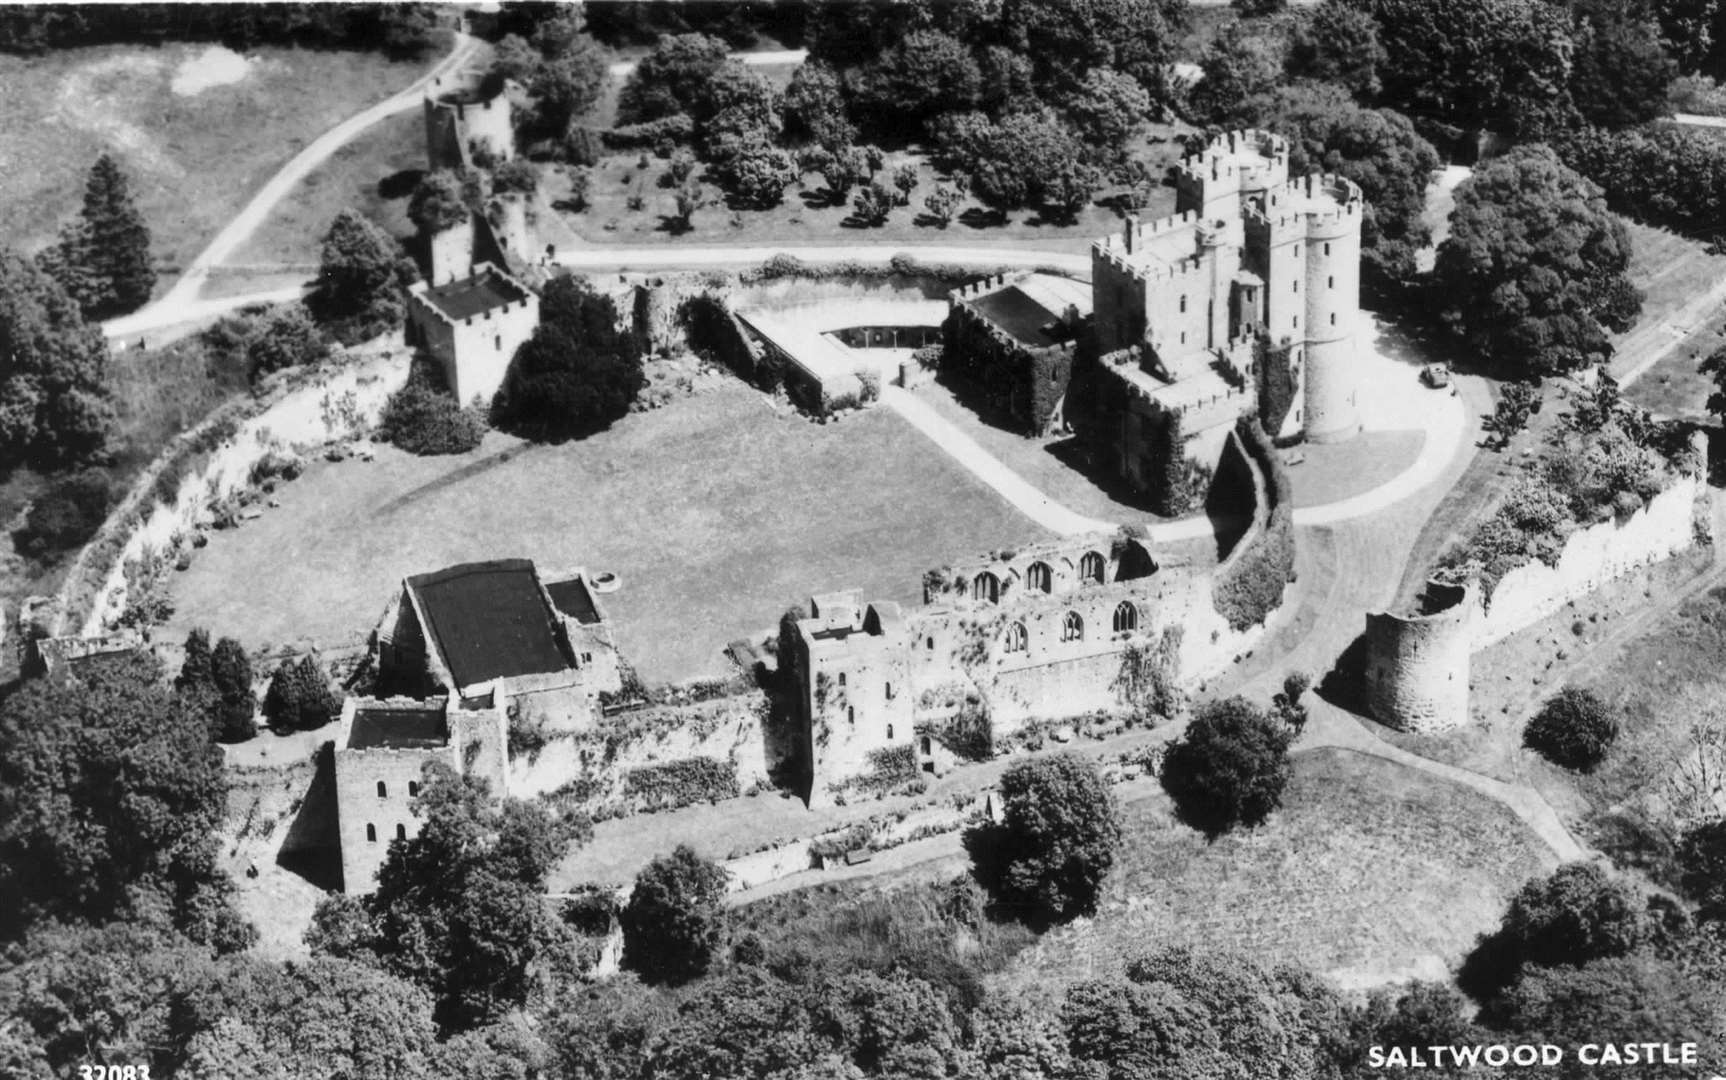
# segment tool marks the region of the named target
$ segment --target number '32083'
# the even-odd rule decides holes
[[[78,1074],[79,1080],[150,1080],[150,1069],[148,1064],[105,1065],[101,1064],[87,1064],[79,1066]]]

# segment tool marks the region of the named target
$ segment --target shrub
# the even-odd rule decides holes
[[[880,397],[882,386],[882,379],[880,373],[872,369],[865,369],[857,371],[857,376],[861,385],[860,401],[864,404],[869,404],[877,401]]]
[[[650,982],[681,982],[705,973],[722,944],[726,922],[724,902],[728,875],[722,867],[702,858],[686,845],[681,845],[670,855],[657,858],[639,873],[628,903],[620,914],[624,943],[623,963]]]
[[[741,794],[734,762],[698,756],[630,769],[625,775],[624,790],[626,796],[642,800],[644,811],[653,811],[673,809],[699,802],[733,798]]]
[[[1016,763],[1004,772],[999,788],[1005,814],[1001,826],[976,829],[967,840],[976,864],[978,878],[1000,903],[1039,916],[1064,918],[1093,911],[1102,879],[1112,866],[1122,833],[1117,805],[1095,762],[1070,752]]]
[[[58,479],[40,496],[33,501],[21,528],[15,531],[13,539],[21,553],[36,559],[45,559],[83,544],[93,536],[103,523],[113,501],[112,479],[105,470],[92,467],[73,472]]]
[[[1236,631],[1263,623],[1281,603],[1285,585],[1294,580],[1293,494],[1286,473],[1267,435],[1255,419],[1245,418],[1237,426],[1236,432],[1249,464],[1264,476],[1268,503],[1262,531],[1247,536],[1218,571],[1213,582],[1213,604]]]
[[[264,713],[272,727],[284,730],[311,730],[329,723],[339,711],[340,703],[314,659],[308,654],[298,662],[284,661],[273,675],[264,700]]]
[[[499,166],[492,175],[492,191],[501,194],[518,192],[527,195],[533,195],[538,189],[538,169],[533,163],[523,158],[513,158]]]
[[[1255,826],[1262,823],[1279,805],[1289,777],[1288,750],[1293,737],[1289,729],[1245,700],[1237,697],[1201,705],[1183,737],[1166,751],[1161,772],[1162,786],[1174,801],[1181,820],[1213,837],[1240,825]]]
[[[1602,761],[1619,733],[1619,722],[1611,709],[1594,693],[1583,688],[1567,687],[1547,701],[1528,723],[1524,733],[1524,744],[1559,766],[1589,773]]]
[[[404,451],[421,456],[466,453],[480,446],[486,430],[485,418],[479,409],[461,407],[451,395],[434,386],[425,378],[415,375],[387,401],[380,417],[380,433]]]

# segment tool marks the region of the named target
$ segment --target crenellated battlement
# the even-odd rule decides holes
[[[1340,229],[1358,228],[1365,205],[1359,186],[1346,178],[1333,174],[1313,174],[1267,190],[1261,198],[1243,207],[1243,216],[1249,226],[1282,231],[1292,227],[1310,229],[1334,226]]]
[[[1182,160],[1177,167],[1179,177],[1196,182],[1215,181],[1243,176],[1253,177],[1267,170],[1281,170],[1285,176],[1289,163],[1289,147],[1285,138],[1261,129],[1246,129],[1227,133],[1216,138],[1201,151]]]

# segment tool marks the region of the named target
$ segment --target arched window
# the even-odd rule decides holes
[[[893,688],[891,682],[886,682],[884,685],[884,697],[889,701],[893,699]]]
[[[1052,568],[1047,564],[1039,561],[1031,564],[1027,571],[1027,583],[1030,588],[1047,594],[1052,592]]]
[[[844,671],[838,674],[838,685],[842,687],[846,686],[847,682],[847,675]]]
[[[376,843],[377,837],[376,828],[374,824],[367,824],[366,829],[366,838],[368,842]]]
[[[1292,285],[1293,286],[1292,291],[1298,295],[1299,289],[1299,278],[1293,280]]]
[[[1113,628],[1116,633],[1131,632],[1136,630],[1138,625],[1138,613],[1136,607],[1129,602],[1122,601],[1115,610],[1113,617]]]
[[[1336,325],[1336,315],[1334,312],[1330,314],[1330,325]]]
[[[894,729],[892,724],[888,724],[886,730],[886,735],[889,740],[893,739],[894,735]]]
[[[1084,633],[1083,621],[1077,612],[1068,612],[1064,617],[1062,629],[1062,641],[1078,641],[1083,639]]]
[[[1028,637],[1024,623],[1014,622],[1008,629],[1005,642],[1005,651],[1009,653],[1022,652],[1027,651]]]
[[[398,823],[396,827],[396,839],[406,841],[407,839],[405,824],[400,824]]]
[[[1080,576],[1082,580],[1091,582],[1100,583],[1104,582],[1105,568],[1105,562],[1102,555],[1096,552],[1086,552],[1082,557],[1080,563]]]
[[[419,786],[416,781],[409,781],[408,788],[410,797],[417,797]]]
[[[1000,581],[992,572],[984,571],[976,576],[973,581],[972,596],[976,600],[998,603],[1000,594]]]
[[[377,795],[380,798],[387,798],[387,787],[385,781],[379,780],[376,785]]]
[[[855,724],[855,708],[852,706],[847,706],[847,719],[850,724]]]
[[[933,651],[935,647],[935,644],[932,636],[926,637],[926,649],[929,651]]]
[[[1179,313],[1186,313],[1188,300],[1187,296],[1183,294],[1180,298],[1179,303]]]

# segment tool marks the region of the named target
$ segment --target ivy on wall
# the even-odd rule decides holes
[[[1248,534],[1217,572],[1213,584],[1213,605],[1236,632],[1264,622],[1282,601],[1284,586],[1295,579],[1294,559],[1295,553],[1292,494],[1287,476],[1271,442],[1255,417],[1242,417],[1234,433],[1251,466],[1264,475],[1267,504],[1263,530]]]
[[[640,801],[642,810],[652,811],[673,809],[699,802],[732,798],[741,794],[734,762],[699,756],[634,768],[625,773],[624,792],[626,797]]]
[[[1258,416],[1263,429],[1272,436],[1281,431],[1293,404],[1296,384],[1295,368],[1292,346],[1274,347],[1261,337],[1255,346],[1255,368],[1257,375]]]

